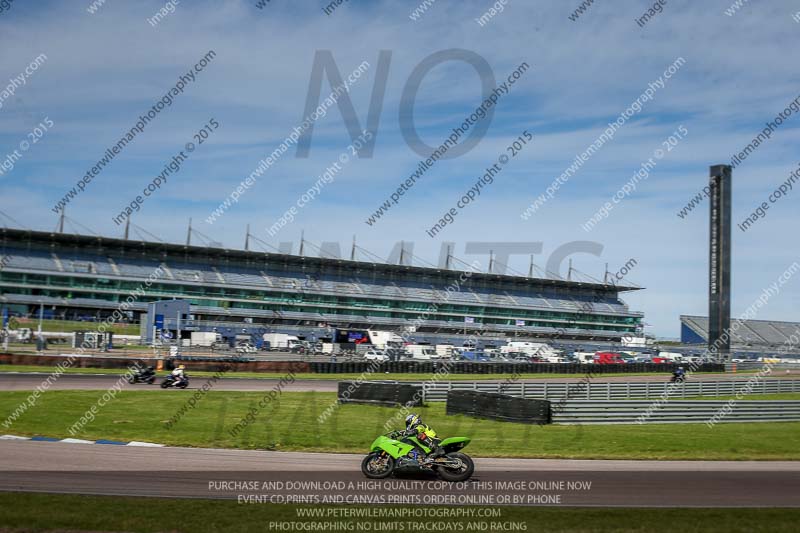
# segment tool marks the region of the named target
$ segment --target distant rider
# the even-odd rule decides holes
[[[410,414],[405,418],[406,428],[400,440],[410,444],[416,445],[409,437],[415,436],[419,442],[424,444],[431,449],[430,457],[434,457],[441,454],[442,450],[438,446],[440,440],[436,438],[436,432],[431,428],[422,422],[421,417],[417,414]],[[414,449],[411,453],[413,458],[417,459],[416,454]]]
[[[673,381],[683,381],[685,378],[685,372],[683,367],[679,366],[676,370],[673,371]]]
[[[175,385],[185,380],[185,365],[182,364],[173,370],[171,374],[175,381]]]

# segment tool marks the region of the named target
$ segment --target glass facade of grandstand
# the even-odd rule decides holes
[[[0,301],[15,312],[35,312],[41,302],[57,317],[70,319],[84,315],[106,316],[131,294],[139,294],[132,308],[137,314],[145,310],[146,302],[175,298],[189,300],[196,320],[249,321],[274,325],[326,325],[396,329],[416,325],[418,331],[461,332],[478,327],[506,335],[528,334],[544,337],[552,335],[614,339],[641,330],[642,313],[632,312],[619,298],[619,291],[635,289],[609,285],[480,273],[470,274],[457,291],[444,292],[459,278],[459,271],[243,251],[3,229],[2,252],[7,262],[0,274]],[[144,287],[143,282],[161,266],[158,277]]]

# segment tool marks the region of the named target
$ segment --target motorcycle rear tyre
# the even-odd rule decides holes
[[[443,480],[451,482],[461,482],[470,478],[474,472],[474,463],[468,455],[457,452],[447,454],[447,457],[460,459],[467,467],[465,471],[461,472],[453,472],[443,467],[439,467],[437,471],[439,475]]]

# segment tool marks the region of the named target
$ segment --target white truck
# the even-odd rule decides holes
[[[297,336],[280,333],[264,333],[263,338],[264,342],[269,343],[270,349],[290,349],[301,342]]]
[[[412,359],[421,360],[429,360],[433,359],[438,358],[436,351],[434,347],[430,345],[410,344],[405,347],[407,351],[412,355]]]
[[[558,359],[562,360],[560,351],[555,349],[548,344],[524,341],[512,341],[499,348],[502,354],[511,352],[524,353],[530,356],[535,356],[545,360]],[[550,362],[561,362],[559,360]]]
[[[191,346],[210,347],[216,343],[221,342],[222,338],[220,334],[215,332],[208,332],[192,331],[191,333],[190,340]]]
[[[368,334],[372,345],[379,349],[402,348],[404,342],[403,338],[395,333],[388,331],[372,330],[368,330]]]
[[[672,352],[660,351],[657,356],[657,357],[666,359],[675,363],[685,362],[685,357],[682,353]]]
[[[594,357],[596,352],[585,352],[577,351],[573,353],[573,357],[578,363],[585,364],[594,364]]]

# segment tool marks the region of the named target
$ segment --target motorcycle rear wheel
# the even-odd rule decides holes
[[[376,452],[368,454],[362,461],[361,466],[361,471],[367,478],[374,479],[383,479],[389,477],[393,472],[395,465],[395,461],[391,456],[385,455],[383,456]],[[375,463],[380,461],[381,462],[385,461],[384,467],[379,471],[375,471],[372,467]]]
[[[447,459],[457,459],[461,461],[462,465],[459,470],[454,470],[441,466],[437,467],[437,473],[443,480],[451,482],[461,482],[470,478],[474,472],[474,463],[468,455],[457,452],[446,454]]]

